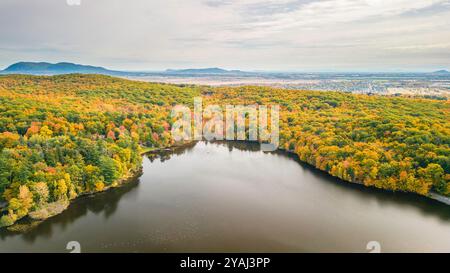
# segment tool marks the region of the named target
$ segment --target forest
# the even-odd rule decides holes
[[[175,145],[171,135],[171,126],[174,121],[169,115],[174,105],[183,104],[192,107],[194,97],[203,97],[203,104],[261,105],[280,104],[280,148],[296,153],[300,160],[343,180],[393,191],[411,192],[426,196],[432,191],[450,197],[450,103],[446,100],[436,100],[420,97],[362,95],[338,92],[304,91],[252,86],[236,87],[217,87],[147,83],[99,75],[70,74],[54,76],[32,76],[16,75],[0,76],[0,203],[2,208],[0,226],[10,226],[27,215],[35,219],[44,219],[55,214],[58,206],[67,206],[70,201],[80,196],[118,186],[141,169],[142,152]]]

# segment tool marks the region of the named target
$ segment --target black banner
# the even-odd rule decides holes
[[[438,254],[315,254],[277,254],[249,253],[241,254],[237,253],[203,254],[199,253],[191,254],[84,254],[0,254],[3,261],[11,262],[15,259],[28,262],[19,264],[22,271],[27,267],[33,269],[44,262],[48,265],[48,269],[67,269],[81,272],[98,270],[104,272],[111,269],[129,272],[305,272],[328,271],[333,272],[339,270],[364,272],[376,270],[382,272],[397,267],[404,270],[410,267],[417,270],[421,267],[430,270],[432,266],[441,264],[449,259],[448,255]],[[63,267],[54,265],[62,263]]]

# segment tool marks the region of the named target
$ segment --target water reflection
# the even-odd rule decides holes
[[[305,172],[317,177],[324,181],[329,182],[329,186],[357,192],[361,199],[367,202],[376,202],[381,208],[393,204],[407,208],[419,209],[423,216],[437,216],[442,220],[446,222],[450,221],[450,207],[438,201],[414,194],[399,192],[390,192],[374,188],[370,188],[360,185],[345,182],[299,160],[297,155],[283,151],[278,150],[276,151],[263,153],[288,158],[295,161],[303,167]],[[231,154],[235,148],[237,151],[253,152],[260,152],[260,144],[255,142],[241,141],[213,141],[209,142],[201,142],[206,146],[210,145],[222,147],[226,147]],[[187,154],[192,151],[197,143],[187,145],[147,154],[151,162],[157,160],[164,162],[171,159],[171,157]]]
[[[450,251],[450,207],[433,200],[410,194],[386,192],[344,182],[299,161],[295,155],[279,151],[267,153],[261,153],[259,143],[237,142],[200,142],[185,146],[149,154],[144,158],[143,175],[138,179],[120,188],[77,200],[63,213],[44,222],[26,234],[14,234],[4,230],[0,232],[0,252],[11,251],[27,252],[36,251],[53,251],[64,252],[66,242],[74,240],[80,241],[83,251],[170,252],[248,251],[253,252],[335,252],[348,251],[365,252],[366,243],[373,240],[380,241],[384,251]]]
[[[193,142],[182,146],[177,146],[170,148],[165,149],[147,153],[145,156],[151,161],[149,162],[153,162],[157,159],[162,162],[164,162],[168,160],[173,156],[179,156],[187,153],[193,149],[197,143],[198,142]]]
[[[85,216],[90,212],[102,218],[107,219],[115,213],[122,197],[127,194],[133,191],[138,190],[139,186],[139,180],[137,179],[118,188],[114,188],[108,191],[88,196],[82,197],[74,201],[67,210],[61,214],[42,222],[36,227],[25,233],[21,234],[4,230],[0,231],[0,239],[4,240],[7,236],[20,237],[28,243],[33,243],[38,237],[51,238],[56,229],[58,233],[67,229],[66,228],[79,219]],[[28,224],[28,221],[24,219],[23,224]]]

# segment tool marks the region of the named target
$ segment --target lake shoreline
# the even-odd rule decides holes
[[[361,185],[367,188],[379,189],[380,190],[387,192],[396,192],[391,190],[379,188],[372,186],[367,186],[362,183],[361,183],[354,181],[347,181],[335,176],[333,176],[329,173],[325,171],[321,170],[313,165],[303,161],[298,157],[298,154],[293,151],[287,149],[279,148],[277,149],[279,150],[288,153],[292,155],[295,155],[298,160],[316,169],[337,179],[340,181],[342,181],[358,185]],[[435,192],[431,192],[427,195],[420,195],[415,193],[409,192],[403,192],[401,193],[413,194],[417,196],[422,196],[427,198],[450,206],[450,198]]]
[[[104,193],[112,189],[120,187],[129,183],[133,181],[142,175],[142,165],[134,169],[129,171],[129,173],[124,176],[120,178],[116,181],[114,186],[106,186],[103,190],[99,191],[84,192],[79,194],[77,197],[71,200],[59,200],[45,205],[37,210],[30,212],[25,216],[15,222],[13,225],[9,226],[0,227],[0,230],[5,229],[11,232],[20,233],[25,233],[29,231],[37,226],[44,221],[56,216],[62,213],[69,208],[71,204],[75,201],[80,199],[84,197],[93,196],[98,195],[96,194]],[[0,210],[6,209],[6,207],[0,208]],[[154,150],[156,151],[160,149]]]
[[[130,170],[128,174],[120,178],[115,182],[116,186],[106,186],[103,190],[99,191],[84,192],[79,194],[77,197],[71,200],[64,200],[64,205],[59,205],[61,200],[49,203],[39,209],[39,211],[44,211],[44,213],[37,213],[38,210],[30,212],[25,216],[15,222],[13,225],[9,226],[0,227],[0,230],[5,229],[11,232],[20,233],[25,233],[34,228],[44,221],[60,214],[67,210],[73,202],[84,197],[98,195],[96,194],[104,193],[112,189],[123,186],[133,181],[142,175],[142,163],[141,165],[132,170]],[[195,141],[190,141],[172,145],[167,147],[153,148],[142,148],[140,155],[143,156],[147,154],[164,152],[165,151],[173,151],[174,149],[186,147],[197,142]],[[7,209],[7,203],[5,202],[0,208],[0,212]],[[53,211],[49,213],[45,211],[53,207],[58,207],[55,209],[50,209]]]
[[[450,205],[450,198],[439,194],[434,192],[431,192],[427,197],[429,198],[445,204],[448,205]]]
[[[42,222],[48,219],[63,213],[74,201],[87,196],[94,196],[98,194],[106,192],[111,189],[117,188],[123,186],[136,179],[142,175],[142,165],[131,172],[117,181],[115,186],[108,186],[100,191],[82,193],[72,200],[67,200],[68,204],[62,209],[53,214],[51,214],[47,217],[40,217],[36,218],[30,216],[34,211],[30,213],[10,226],[3,227],[9,231],[19,233],[25,233],[34,228]],[[372,186],[367,186],[362,183],[354,181],[349,181],[333,176],[329,173],[318,168],[313,165],[303,161],[299,158],[298,154],[291,150],[279,148],[275,151],[280,151],[294,156],[298,161],[307,165],[316,170],[335,178],[341,182],[346,182],[357,185],[363,186],[367,188],[378,189],[387,192],[395,192],[388,190],[379,188]],[[186,141],[186,142],[175,144],[167,147],[153,148],[145,148],[141,153],[141,157],[149,154],[174,151],[175,150],[195,145],[198,141]],[[450,198],[439,194],[435,192],[430,192],[427,196],[421,196],[450,206]],[[251,141],[245,140],[240,142],[255,143],[259,143],[256,141]],[[418,195],[410,192],[401,192],[404,193]],[[29,222],[29,224],[24,224],[21,222]],[[46,204],[51,206],[53,203]],[[0,207],[0,210],[6,209]]]

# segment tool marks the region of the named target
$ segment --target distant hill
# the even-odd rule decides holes
[[[166,73],[175,74],[220,74],[237,73],[241,73],[241,71],[237,70],[227,70],[215,67],[216,68],[211,68],[191,69],[183,69],[179,70],[173,69],[168,69],[165,71]]]
[[[98,67],[94,66],[77,64],[66,62],[54,63],[56,64],[45,62],[19,62],[9,66],[4,70],[0,71],[0,74],[22,74],[45,75],[72,74],[70,73],[95,74],[101,74],[117,76],[143,76],[159,74],[160,75],[181,74],[186,76],[189,75],[206,75],[215,74],[219,75],[226,74],[242,74],[247,73],[239,70],[227,70],[215,67],[216,68],[186,69],[177,70],[175,69],[168,69],[162,72],[138,72],[116,71],[110,70],[103,67]]]
[[[450,74],[450,72],[446,70],[437,70],[439,71],[434,71],[433,74]]]
[[[81,73],[104,74],[112,74],[116,71],[109,70],[102,67],[98,67],[86,65],[74,64],[75,63],[62,62],[54,64],[45,62],[19,62],[11,65],[1,72],[4,74],[49,74],[53,75],[58,74]]]

